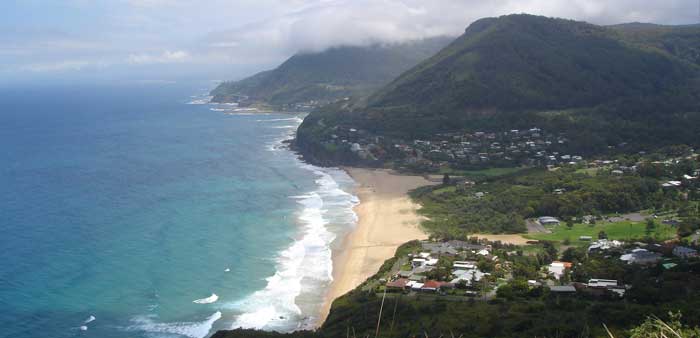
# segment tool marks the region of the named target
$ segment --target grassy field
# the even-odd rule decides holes
[[[607,223],[600,222],[594,226],[583,224],[575,224],[570,230],[564,223],[552,229],[552,233],[547,234],[543,233],[525,235],[526,238],[559,242],[569,239],[573,243],[579,242],[579,236],[591,236],[595,241],[600,231],[604,231],[608,235],[608,239],[624,240],[643,239],[646,235],[646,224],[643,222],[626,222]],[[675,236],[676,230],[671,226],[662,224],[657,221],[655,230],[651,235],[654,239],[664,240],[669,239]]]
[[[598,174],[598,172],[601,168],[596,167],[594,168],[584,168],[578,169],[577,168],[576,173],[587,174],[594,176]]]

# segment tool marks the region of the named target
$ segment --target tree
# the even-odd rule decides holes
[[[451,183],[451,179],[449,175],[446,172],[443,176],[443,177],[442,181],[443,185],[449,185]]]
[[[656,227],[655,223],[652,218],[648,219],[647,218],[645,232],[647,237],[650,237],[651,235],[654,231]]]
[[[571,230],[573,228],[574,224],[574,222],[570,219],[566,221],[566,225],[569,230]]]
[[[608,235],[604,232],[606,231],[601,230],[598,234],[598,239],[607,239],[608,237]]]

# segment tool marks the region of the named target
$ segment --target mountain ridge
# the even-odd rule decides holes
[[[451,41],[452,37],[435,37],[426,39],[393,44],[377,44],[365,47],[349,46],[339,46],[315,53],[297,53],[288,59],[275,69],[261,72],[242,80],[223,83],[212,91],[213,102],[241,102],[247,104],[263,103],[278,107],[287,107],[291,105],[316,101],[315,106],[347,97],[366,95],[384,85],[404,71],[432,55]]]
[[[635,33],[629,26],[607,27],[576,21],[521,14],[482,19],[471,24],[459,38],[433,56],[407,71],[364,101],[357,100],[325,107],[309,114],[297,133],[297,143],[311,157],[329,165],[348,156],[344,145],[329,147],[328,129],[339,126],[360,129],[372,135],[390,137],[410,142],[415,139],[428,139],[436,134],[459,131],[499,131],[537,127],[564,133],[571,141],[569,151],[586,155],[599,154],[620,143],[633,144],[637,150],[674,144],[699,144],[696,133],[700,132],[700,64],[696,60],[694,41],[700,37],[700,26],[666,27],[644,27],[642,33]]]

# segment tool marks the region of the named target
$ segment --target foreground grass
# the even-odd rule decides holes
[[[624,221],[613,223],[600,223],[593,226],[585,224],[575,224],[572,228],[568,228],[564,223],[552,229],[552,233],[547,234],[543,233],[525,235],[526,238],[551,241],[557,242],[561,242],[567,239],[573,243],[578,242],[580,236],[589,236],[596,240],[600,231],[604,231],[608,235],[608,239],[615,240],[636,240],[646,238],[646,224],[643,222],[634,222]],[[655,229],[651,234],[651,237],[660,240],[666,240],[674,237],[676,232],[672,226],[661,224],[657,222]]]

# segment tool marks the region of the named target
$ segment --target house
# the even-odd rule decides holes
[[[662,184],[662,187],[667,188],[672,188],[679,187],[683,184],[682,183],[681,181],[669,181],[667,182]]]
[[[472,261],[454,261],[453,264],[453,268],[456,269],[472,270],[477,268],[476,262]]]
[[[434,292],[438,291],[441,288],[442,284],[441,282],[433,280],[427,280],[420,289],[421,291]]]
[[[454,248],[459,250],[472,251],[479,251],[484,249],[488,249],[491,247],[487,245],[475,244],[457,240],[452,240],[447,242],[448,244]]]
[[[490,254],[489,250],[485,249],[482,249],[478,251],[477,254],[482,256],[486,256]]]
[[[425,276],[418,274],[413,274],[408,278],[410,282],[421,282],[425,280]]]
[[[588,283],[587,284],[588,287],[599,288],[617,287],[618,285],[618,281],[616,280],[600,279],[590,279]]]
[[[548,216],[542,216],[544,217],[540,217],[538,220],[541,225],[548,225],[555,226],[560,224],[560,221],[556,218]]]
[[[434,258],[428,258],[425,263],[425,266],[429,267],[433,267],[436,266],[439,260],[440,259]]]
[[[658,263],[661,259],[662,255],[658,253],[649,251],[645,249],[637,248],[628,253],[621,256],[620,260],[624,261],[630,264],[649,265]]]
[[[576,288],[572,285],[564,285],[560,286],[549,286],[550,292],[560,294],[565,294],[576,293]]]
[[[672,252],[674,256],[685,259],[690,258],[698,257],[698,251],[694,249],[682,246],[676,246],[673,250]]]
[[[427,242],[422,244],[423,249],[429,251],[433,254],[442,255],[456,255],[459,251],[454,247],[446,243],[437,243]]]
[[[623,297],[627,289],[623,286],[619,286],[617,280],[597,279],[590,279],[587,284],[573,283],[578,286],[577,289],[581,288],[587,293],[593,295],[602,296],[611,293],[620,297]]]
[[[588,249],[588,252],[600,251],[604,251],[609,250],[613,248],[617,248],[622,246],[623,242],[622,242],[615,240],[601,239],[596,241],[592,242]]]
[[[424,284],[425,283],[420,282],[412,281],[407,284],[407,286],[410,288],[415,291],[419,291],[423,288]]]
[[[413,269],[412,272],[414,274],[422,274],[431,271],[435,269],[435,266],[430,266],[424,265],[426,266],[421,266]]]
[[[398,277],[403,278],[408,278],[414,273],[411,271],[402,270],[397,273],[397,275]]]
[[[416,269],[415,268],[423,266],[428,261],[424,258],[413,258],[411,262],[412,268]]]
[[[567,262],[555,261],[548,266],[548,271],[558,280],[563,276],[566,269],[571,269],[573,265],[571,262]]]
[[[449,283],[456,284],[463,282],[467,284],[467,285],[471,285],[472,280],[477,282],[481,280],[481,279],[486,276],[490,273],[485,273],[477,269],[470,270],[457,270],[452,273],[456,277]]]
[[[403,290],[407,288],[407,284],[411,281],[405,278],[399,278],[398,280],[392,281],[386,283],[386,288],[388,289],[399,290]]]

